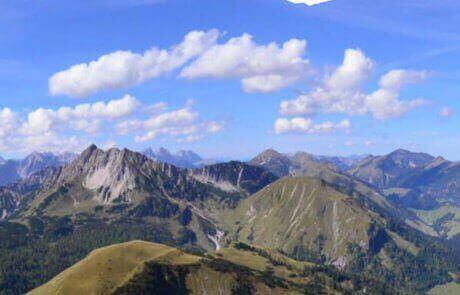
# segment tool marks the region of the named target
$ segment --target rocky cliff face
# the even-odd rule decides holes
[[[232,161],[232,162],[210,165],[202,168],[190,170],[190,175],[200,181],[214,185],[225,191],[232,192],[241,192],[247,196],[252,195],[265,186],[277,180],[278,177],[265,169],[260,167],[250,165],[240,162]]]
[[[98,203],[105,204],[113,204],[119,202],[129,202],[133,201],[129,193],[138,190],[149,190],[156,184],[152,182],[154,175],[155,169],[158,164],[150,160],[145,156],[125,149],[119,150],[114,148],[107,151],[99,150],[94,144],[85,150],[78,158],[63,169],[58,179],[58,183],[62,184],[74,182],[79,182],[83,188],[95,192],[95,199]]]

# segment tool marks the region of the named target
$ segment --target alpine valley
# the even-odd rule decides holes
[[[317,156],[304,152],[283,154],[273,150],[266,150],[248,162],[207,160],[190,151],[173,154],[164,149],[140,152],[114,148],[103,150],[92,144],[79,155],[67,154],[35,153],[23,160],[0,160],[0,286],[1,294],[120,294],[416,294],[430,292],[445,286],[456,287],[460,276],[460,164],[426,154],[399,150],[383,156],[370,155],[346,157]]]

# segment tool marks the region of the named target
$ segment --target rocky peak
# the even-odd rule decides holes
[[[142,154],[125,149],[120,150],[116,148],[112,148],[106,151],[101,150],[94,145],[90,145],[79,157],[64,169],[60,179],[60,183],[79,182],[84,188],[98,192],[97,200],[102,203],[112,203],[116,201],[130,202],[131,199],[127,192],[137,189],[142,189],[149,184],[148,178],[155,170],[155,163]]]
[[[286,156],[272,149],[267,149],[252,159],[249,164],[257,166],[261,166],[267,169],[273,173],[280,177],[289,175],[290,171],[290,168],[292,164],[291,160]]]
[[[257,162],[270,161],[274,159],[281,158],[285,158],[285,156],[273,149],[267,149],[259,154],[250,161],[253,162]]]
[[[182,150],[177,152],[177,156],[178,156],[192,163],[197,163],[203,160],[198,154],[193,151],[189,150]]]

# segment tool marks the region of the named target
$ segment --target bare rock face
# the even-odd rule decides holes
[[[149,180],[157,164],[150,160],[145,156],[125,149],[119,150],[114,148],[107,151],[100,150],[93,144],[82,153],[80,157],[64,168],[58,182],[64,183],[75,181],[79,181],[84,188],[97,192],[96,200],[103,204],[108,204],[116,202],[132,202],[129,192],[137,189],[141,190],[150,185]]]
[[[194,178],[201,182],[211,184],[227,192],[240,192],[247,196],[253,194],[265,186],[277,180],[277,176],[268,171],[264,168],[247,164],[242,162],[233,161],[231,162],[211,165],[201,168],[194,169],[189,171],[189,174]]]

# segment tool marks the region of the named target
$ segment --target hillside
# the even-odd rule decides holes
[[[365,272],[379,274],[383,280],[391,279],[403,289],[406,280],[413,282],[412,288],[423,288],[422,285],[430,286],[429,280],[450,280],[449,276],[431,268],[424,255],[434,255],[426,252],[431,247],[438,247],[435,241],[427,237],[374,207],[369,207],[362,199],[342,193],[324,181],[306,177],[288,177],[271,184],[249,198],[245,199],[234,211],[228,212],[221,218],[230,232],[227,238],[236,240],[281,252],[297,260],[332,265],[339,269],[356,273]],[[416,276],[417,272],[430,272],[431,279],[421,283]],[[418,270],[411,274],[415,264]],[[400,272],[404,268],[409,272]]]
[[[161,261],[168,264],[181,265],[192,264],[198,262],[200,258],[196,256],[186,254],[179,250],[164,245],[138,241],[134,241],[128,243],[112,245],[92,251],[87,257],[58,275],[49,282],[38,288],[31,291],[30,294],[102,294],[111,292],[131,279],[137,273],[141,271],[144,263],[150,261]]]
[[[372,228],[378,232],[378,215],[366,209],[355,199],[339,192],[323,181],[307,177],[297,178],[291,178],[283,179],[266,187],[252,197],[245,200],[236,210],[225,217],[226,222],[232,223],[238,240],[278,250],[288,254],[301,257],[303,249],[310,252],[316,252],[318,257],[324,256],[327,261],[344,269],[350,262],[352,253],[348,253],[348,245],[355,244],[369,251],[374,238]],[[379,246],[371,251],[379,252]],[[376,245],[381,241],[375,241]]]
[[[322,292],[330,292],[337,288],[341,290],[339,286],[334,287],[333,281],[324,274],[317,272],[324,280],[313,283],[311,275],[300,275],[303,270],[299,263],[297,271],[291,263],[280,260],[279,265],[273,265],[270,260],[271,256],[262,256],[258,253],[234,248],[225,249],[213,256],[204,257],[188,254],[174,248],[163,245],[139,241],[134,241],[127,243],[114,245],[92,251],[86,258],[64,271],[42,286],[31,291],[30,294],[146,294],[198,294],[205,290],[210,294],[239,294],[248,293],[271,294],[301,294],[308,290]],[[258,267],[256,262],[261,263]],[[285,267],[289,266],[290,270]]]

